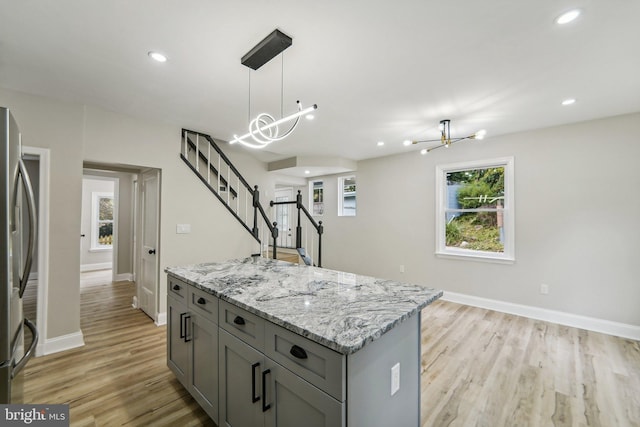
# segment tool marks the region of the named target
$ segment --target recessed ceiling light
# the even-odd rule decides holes
[[[378,143],[377,141],[377,146],[384,146],[385,143],[383,141],[379,141]]]
[[[408,146],[412,144],[412,141],[408,140],[404,140],[403,143],[404,146]]]
[[[426,155],[428,152],[428,150],[426,149],[422,149],[420,152],[421,155]]]
[[[150,51],[151,52],[148,52],[149,57],[150,57],[156,61],[159,62],[163,63],[167,61],[167,57],[163,54],[155,51]]]
[[[578,9],[574,9],[564,13],[557,18],[555,22],[558,24],[563,25],[571,22],[575,20],[581,13],[582,12]]]
[[[561,102],[562,105],[565,106],[571,105],[575,103],[576,101],[576,99],[572,98],[568,98],[570,99],[566,99]]]

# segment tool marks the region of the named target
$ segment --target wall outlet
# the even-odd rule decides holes
[[[399,390],[400,384],[400,367],[399,363],[396,363],[391,369],[391,396],[392,396]]]
[[[540,294],[544,294],[545,295],[549,293],[549,286],[546,284],[541,284],[540,287]]]
[[[189,224],[177,224],[176,227],[176,233],[179,234],[189,234],[191,231],[191,225]]]

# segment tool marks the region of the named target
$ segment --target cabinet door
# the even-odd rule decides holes
[[[168,366],[182,384],[188,389],[189,348],[190,344],[186,339],[186,330],[189,326],[189,320],[186,305],[169,296],[168,298],[167,345],[167,362]]]
[[[265,413],[265,427],[336,427],[345,425],[345,417],[344,406],[338,401],[332,397],[267,357],[266,362],[267,366],[265,380],[268,384],[266,396],[262,396],[270,407]]]
[[[254,427],[263,425],[262,402],[262,390],[261,373],[264,369],[264,355],[220,328],[219,345],[220,367],[219,371],[220,375],[220,427]]]
[[[191,346],[191,371],[189,376],[190,384],[190,391],[193,396],[200,405],[217,424],[218,420],[218,326],[210,321],[205,319],[201,315],[192,314],[191,319],[192,329],[189,335]]]

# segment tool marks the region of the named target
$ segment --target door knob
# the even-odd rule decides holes
[[[152,255],[156,253],[156,250],[154,249],[150,249],[149,251],[148,249],[148,254]]]

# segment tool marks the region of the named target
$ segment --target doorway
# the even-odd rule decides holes
[[[99,186],[94,186],[89,196],[91,203],[82,205],[93,207],[93,215],[85,213],[83,207],[83,222],[81,242],[82,257],[86,255],[85,247],[89,247],[99,254],[101,249],[111,257],[105,258],[83,258],[81,278],[81,286],[127,281],[137,288],[131,306],[141,309],[158,324],[159,301],[158,296],[159,270],[159,230],[160,170],[124,165],[112,165],[84,162],[83,189],[86,178],[96,180],[99,185],[105,185],[105,181],[113,184],[112,192]],[[155,221],[147,220],[148,215],[154,216]]]
[[[47,337],[47,304],[49,268],[49,199],[50,167],[50,150],[45,148],[22,146],[23,158],[32,182],[36,204],[36,210],[38,221],[37,228],[38,232],[34,260],[24,297],[23,308],[26,317],[35,322],[40,336]],[[36,356],[44,355],[45,339],[40,339],[36,348]]]

